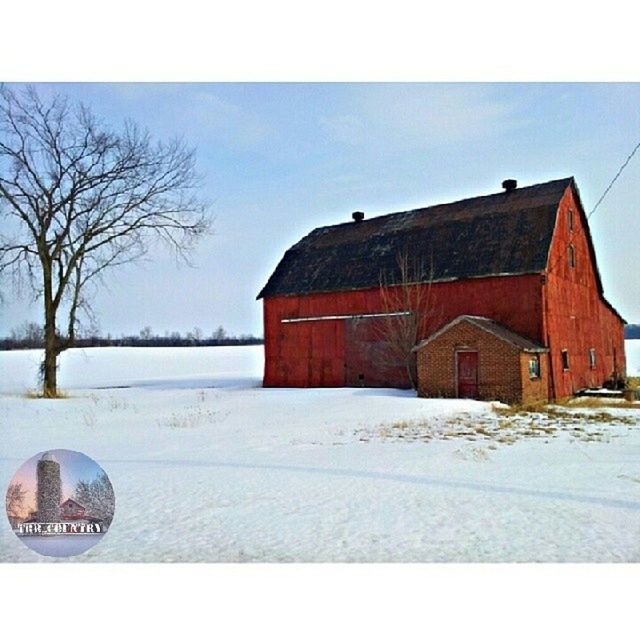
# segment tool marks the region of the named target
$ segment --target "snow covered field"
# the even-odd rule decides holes
[[[105,348],[69,351],[62,358],[59,381],[70,397],[64,400],[32,400],[24,392],[35,385],[39,352],[0,352],[0,487],[5,488],[20,463],[41,450],[60,448],[79,450],[94,458],[108,473],[116,491],[116,516],[102,542],[72,561],[640,561],[640,409],[607,408],[604,420],[594,408],[573,409],[573,418],[497,414],[488,403],[463,400],[423,400],[406,391],[363,389],[261,389],[262,346],[203,348]],[[26,548],[12,533],[4,516],[0,520],[0,561],[51,561]],[[640,341],[627,342],[629,374],[640,375]]]

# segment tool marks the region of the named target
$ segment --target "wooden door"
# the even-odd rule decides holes
[[[388,340],[388,332],[385,328],[384,321],[380,318],[364,318],[346,319],[345,340],[345,374],[346,386],[357,387],[385,387],[410,388],[409,378],[407,374],[406,365],[397,355]]]
[[[460,351],[456,352],[457,366],[457,394],[459,398],[478,398],[478,352],[474,351]]]

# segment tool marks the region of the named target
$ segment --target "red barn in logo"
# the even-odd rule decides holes
[[[73,499],[68,499],[60,505],[60,511],[61,519],[65,521],[72,520],[77,520],[85,518],[85,507]]]

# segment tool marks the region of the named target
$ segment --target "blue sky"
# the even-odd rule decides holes
[[[353,210],[363,210],[369,216],[499,191],[502,179],[513,176],[522,185],[573,175],[577,180],[585,207],[589,212],[640,137],[640,84],[243,84],[39,84],[41,92],[60,92],[87,103],[97,114],[116,126],[128,117],[149,128],[152,134],[163,138],[180,135],[197,149],[198,167],[204,178],[204,196],[211,202],[215,233],[201,243],[193,256],[195,268],[177,266],[169,251],[157,250],[150,261],[113,271],[93,302],[102,334],[136,333],[147,324],[157,333],[200,327],[207,336],[220,324],[231,333],[262,333],[261,305],[254,298],[286,249],[315,226],[348,221]],[[606,296],[629,322],[640,322],[640,281],[636,257],[640,228],[640,153],[628,167],[590,222]],[[27,319],[39,320],[39,306],[9,293],[0,311],[0,335]]]

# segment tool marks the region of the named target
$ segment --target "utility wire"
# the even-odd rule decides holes
[[[621,166],[589,214],[586,217],[588,221],[598,208],[622,173],[633,157],[640,148],[640,142],[638,142]],[[556,265],[567,256],[566,251],[563,251],[552,264],[548,265],[547,272],[551,272]]]
[[[629,163],[640,147],[640,141],[638,143],[626,159],[599,199],[594,207],[588,215],[586,219],[590,219],[593,214],[604,199],[615,183],[620,176],[623,171]]]

